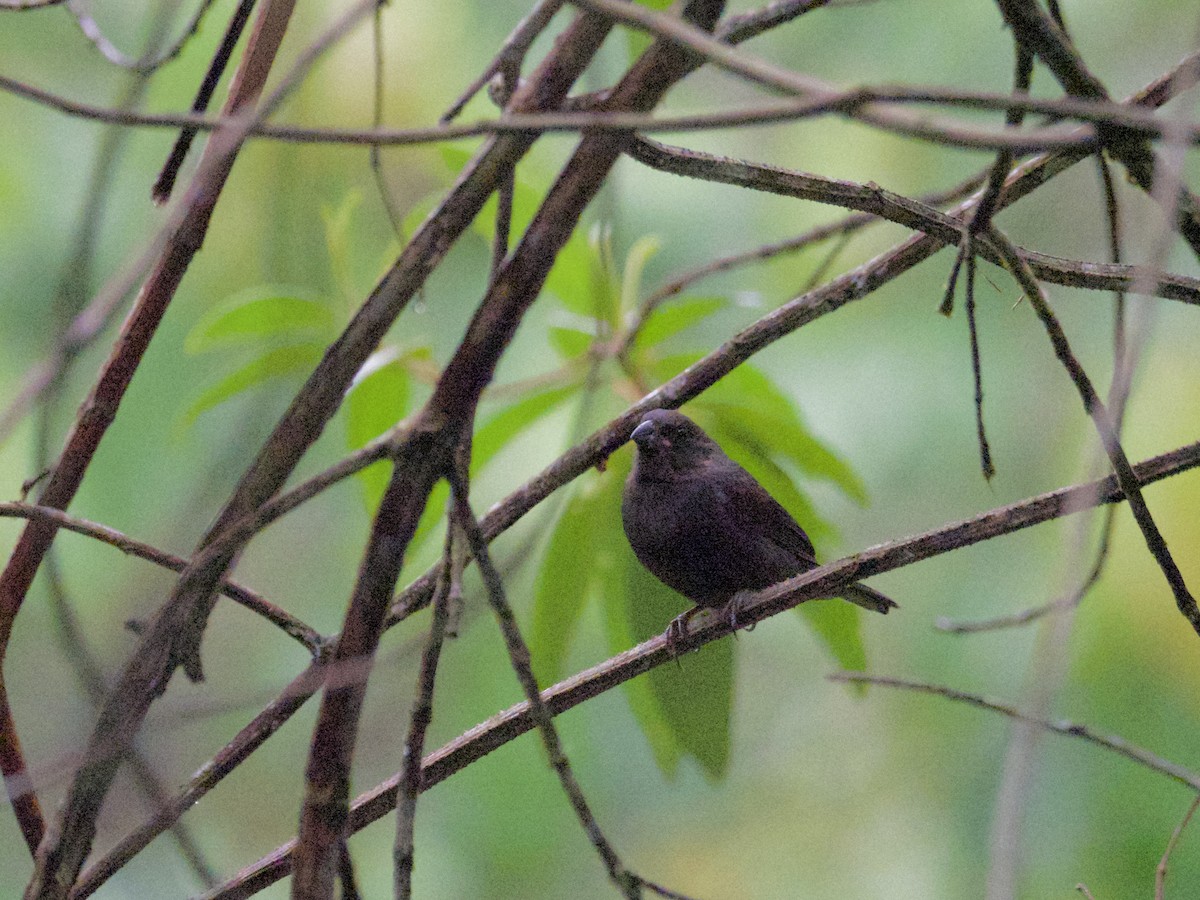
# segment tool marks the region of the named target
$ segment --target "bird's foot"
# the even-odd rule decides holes
[[[679,658],[679,643],[688,635],[688,626],[692,617],[699,611],[699,607],[694,607],[672,620],[665,633],[667,650],[670,656],[678,662]]]
[[[740,627],[739,618],[749,598],[753,592],[743,590],[734,594],[726,604],[722,611],[721,615],[729,625],[735,636]],[[757,623],[753,622],[744,629],[751,632]]]

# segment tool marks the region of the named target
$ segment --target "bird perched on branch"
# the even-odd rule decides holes
[[[623,530],[638,559],[658,579],[700,607],[723,610],[735,628],[741,593],[762,589],[818,566],[813,545],[803,529],[754,477],[724,453],[720,446],[694,422],[680,412],[658,409],[648,413],[630,435],[637,448],[636,460],[625,486],[622,507]],[[898,604],[879,592],[858,583],[843,588],[843,598],[863,608],[885,614]],[[670,635],[680,637],[696,608],[672,622]]]

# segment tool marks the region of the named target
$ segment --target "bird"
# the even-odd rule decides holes
[[[702,608],[721,610],[735,631],[742,597],[818,566],[815,549],[806,532],[751,474],[727,455],[701,427],[679,411],[659,409],[648,412],[630,434],[637,454],[624,488],[621,511],[624,532],[637,558],[656,578],[697,605],[671,623],[667,636],[672,649],[685,632],[689,619]],[[884,614],[898,605],[885,595],[859,582],[843,587],[841,597],[865,609]]]

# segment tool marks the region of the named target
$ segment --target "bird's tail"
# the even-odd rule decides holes
[[[842,597],[846,600],[866,609],[885,614],[892,608],[897,608],[899,605],[883,594],[861,583],[856,583],[845,588]]]

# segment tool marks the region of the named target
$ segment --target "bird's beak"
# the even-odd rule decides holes
[[[650,421],[643,421],[632,431],[631,438],[640,448],[646,445],[652,438],[655,432],[654,423]]]

